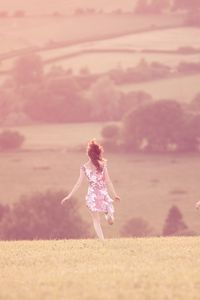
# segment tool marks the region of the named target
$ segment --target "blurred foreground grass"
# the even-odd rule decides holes
[[[26,241],[0,242],[0,263],[1,281],[0,299],[12,300],[17,299],[23,300],[66,299],[89,299],[93,300],[98,299],[110,300],[125,299],[151,300],[173,299],[190,300],[199,299],[200,277],[200,250],[198,237],[187,237],[183,238],[160,238],[138,239],[122,239],[106,240],[105,246],[96,240]]]

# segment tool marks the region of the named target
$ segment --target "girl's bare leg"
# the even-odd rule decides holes
[[[97,235],[100,240],[104,241],[104,237],[101,226],[100,221],[100,217],[98,212],[91,212],[92,217],[93,221],[94,228]]]

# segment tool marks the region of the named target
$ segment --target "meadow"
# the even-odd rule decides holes
[[[28,14],[49,14],[56,11],[67,14],[68,13],[73,13],[74,10],[83,6],[82,1],[78,0],[68,0],[70,1],[63,0],[51,1],[45,2],[47,1],[33,0],[29,0],[29,3],[25,0],[15,0],[13,3],[13,0],[9,0],[1,3],[1,10],[7,10],[11,12],[18,10],[23,8]],[[124,10],[129,10],[133,9],[136,2],[136,0],[131,1],[127,0],[120,0],[110,1],[110,3],[106,0],[84,0],[84,8],[93,8],[96,10],[102,10],[103,7],[106,11],[110,11],[124,7]]]
[[[169,299],[178,300],[199,299],[200,274],[200,260],[199,237],[193,238],[160,238],[138,239],[109,239],[102,245],[98,240],[68,240],[0,242],[0,258],[1,282],[0,299],[13,300],[47,300],[81,299],[85,300],[94,299],[117,300],[121,299],[126,300],[134,299],[141,300],[164,300]]]
[[[131,67],[135,67],[137,65],[143,60],[149,63],[156,62],[172,67],[176,67],[179,63],[183,62],[194,63],[199,63],[199,54],[190,55],[178,54],[149,53],[136,52],[128,53],[125,51],[121,50],[102,52],[101,50],[94,53],[89,53],[87,51],[82,53],[78,52],[76,54],[66,57],[62,56],[60,57],[47,59],[44,68],[45,72],[49,72],[52,68],[58,66],[64,69],[72,69],[74,74],[79,74],[81,70],[85,69],[92,73],[105,73],[111,70],[123,69],[127,69]],[[6,61],[5,68],[9,70],[11,67],[11,61]],[[103,61],[105,64],[97,64],[97,61]]]
[[[161,79],[153,81],[137,83],[135,84],[126,84],[120,86],[121,91],[125,92],[125,93],[133,91],[144,91],[152,95],[154,99],[174,99],[181,102],[190,103],[192,100],[200,91],[199,82],[200,84],[200,74],[196,75],[191,75]]]
[[[67,16],[58,18],[50,16],[33,16],[22,18],[12,18],[0,19],[0,35],[3,41],[0,47],[0,53],[2,54],[11,51],[35,46],[37,47],[41,47],[49,44],[51,47],[54,42],[65,42],[66,45],[89,41],[94,41],[100,39],[109,38],[126,34],[134,33],[135,31],[139,31],[151,28],[153,26],[164,28],[174,26],[174,27],[181,26],[183,22],[183,16],[157,16],[151,15],[147,18],[144,16],[135,16],[132,14],[128,15],[124,14],[120,15],[101,14],[85,15],[77,16]]]
[[[106,152],[104,156],[108,159],[109,165],[109,171],[115,187],[122,199],[121,203],[116,205],[116,224],[112,227],[107,227],[103,220],[106,236],[113,237],[118,237],[123,226],[128,220],[134,217],[138,217],[147,221],[153,229],[155,234],[161,234],[165,219],[169,210],[172,205],[177,205],[180,209],[183,215],[184,220],[190,229],[198,233],[200,232],[199,219],[199,212],[195,210],[194,206],[200,195],[199,187],[200,169],[199,155],[179,155],[175,154],[161,155],[130,154],[124,153],[112,153]],[[0,154],[0,162],[1,202],[6,203],[12,203],[18,200],[22,194],[31,195],[36,191],[59,190],[69,191],[76,181],[79,175],[79,168],[87,159],[84,148],[89,138],[96,137],[99,141],[100,137],[101,123],[96,124],[83,124],[55,125],[47,125],[32,127],[13,127],[24,134],[26,138],[26,142],[22,151],[16,152],[5,152]],[[76,201],[78,201],[81,213],[87,221],[91,223],[90,217],[87,209],[85,206],[85,196],[87,189],[86,179],[81,188],[75,195]]]

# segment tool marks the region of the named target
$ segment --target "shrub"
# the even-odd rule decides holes
[[[0,18],[7,18],[9,15],[7,11],[0,11]]]
[[[104,139],[115,140],[119,137],[119,130],[120,130],[119,126],[113,123],[112,123],[110,124],[109,124],[103,127],[103,128],[101,132],[101,134]]]
[[[7,205],[0,204],[0,222],[10,210],[10,207]]]
[[[113,151],[115,152],[120,150],[121,144],[120,146],[121,140],[121,130],[120,125],[118,125],[114,123],[107,124],[109,125],[104,126],[101,132],[103,139],[102,143],[106,151]]]
[[[200,92],[196,95],[195,96],[192,100],[190,104],[190,108],[196,112],[200,112]]]
[[[26,12],[22,10],[18,10],[14,12],[13,17],[18,18],[24,18],[26,14]]]
[[[15,203],[11,209],[9,214],[5,216],[0,224],[0,238],[8,240],[22,240],[45,239],[74,239],[84,237],[89,237],[90,235],[88,224],[82,219],[77,210],[77,202],[73,199],[63,205],[60,204],[61,199],[63,198],[65,193],[62,191],[55,192],[49,191],[42,193],[36,193],[31,196],[23,196],[19,202]]]
[[[143,237],[153,235],[153,229],[149,226],[148,222],[144,220],[141,218],[132,218],[125,224],[121,231],[122,236],[129,237]]]
[[[177,206],[172,206],[169,211],[163,228],[163,235],[165,236],[178,235],[182,235],[178,233],[180,233],[183,232],[188,229],[188,228],[184,221],[183,222],[183,217],[181,212]]]
[[[16,131],[6,130],[1,133],[0,134],[0,150],[4,151],[5,150],[12,150],[19,149],[22,145],[24,141],[25,137]]]

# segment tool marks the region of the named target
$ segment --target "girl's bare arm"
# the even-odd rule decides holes
[[[71,191],[66,197],[62,199],[61,204],[62,204],[67,200],[72,197],[72,196],[79,188],[82,182],[84,177],[84,173],[81,167],[80,170],[80,174],[78,179]]]
[[[120,200],[120,198],[117,194],[114,187],[108,172],[107,167],[105,167],[105,174],[104,172],[105,176],[105,179],[106,183],[112,192],[116,200]]]

